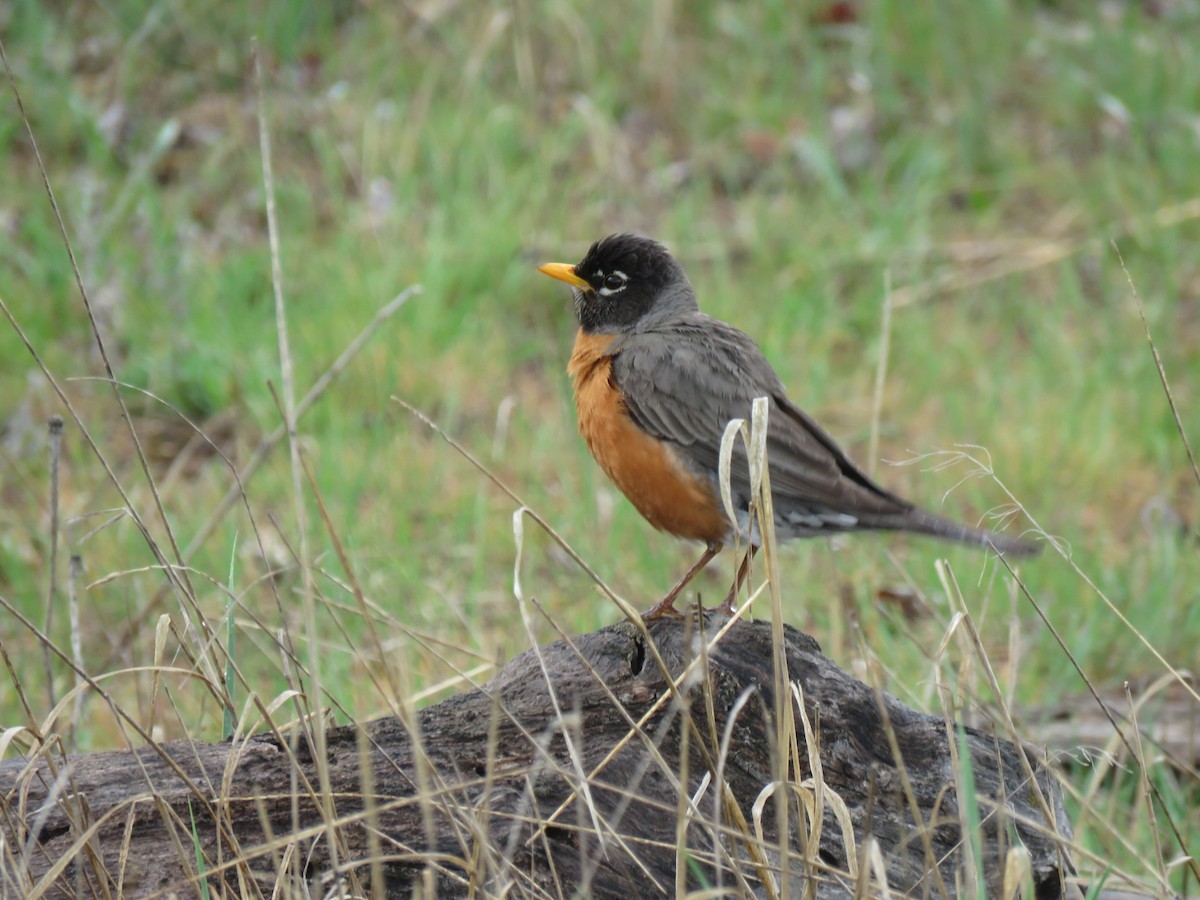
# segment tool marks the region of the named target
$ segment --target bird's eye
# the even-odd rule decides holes
[[[619,272],[614,272],[606,277],[604,281],[604,287],[610,290],[615,290],[624,286],[627,281],[627,276]]]

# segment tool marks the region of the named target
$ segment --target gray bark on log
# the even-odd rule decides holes
[[[466,895],[637,897],[674,895],[678,888],[720,887],[732,896],[769,896],[761,880],[788,878],[786,895],[825,898],[877,895],[882,861],[890,891],[913,896],[976,896],[975,870],[991,896],[1000,892],[1010,849],[1024,846],[1038,899],[1070,895],[1069,825],[1055,780],[1035,751],[912,709],[852,678],[822,655],[812,638],[787,627],[783,647],[790,679],[798,685],[819,754],[824,786],[818,847],[803,809],[815,802],[805,729],[796,718],[793,782],[811,786],[776,790],[755,816],[755,801],[776,778],[775,681],[770,622],[735,623],[681,690],[685,704],[669,699],[611,759],[600,765],[668,688],[639,631],[627,622],[528,652],[509,662],[491,682],[416,713],[418,736],[394,717],[328,730],[325,754],[328,790],[322,794],[313,746],[301,735],[285,744],[272,734],[214,746],[181,740],[135,751],[75,756],[51,769],[45,760],[0,762],[3,895],[24,896],[40,882],[48,897],[200,895],[196,851],[202,849],[210,897],[270,896],[281,878],[286,895],[307,887],[315,895],[365,896],[371,885],[393,897]],[[653,642],[672,676],[681,673],[702,646],[694,620],[649,622]],[[968,748],[981,824],[966,837],[978,847],[977,870],[965,854],[959,752]],[[778,801],[789,801],[787,854],[780,856]],[[855,837],[848,841],[837,813],[839,797]],[[714,616],[704,626],[710,637],[725,620]],[[682,798],[696,798],[681,827]]]

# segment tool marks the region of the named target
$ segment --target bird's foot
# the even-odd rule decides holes
[[[675,596],[669,595],[659,601],[650,609],[642,614],[643,621],[651,621],[667,617],[683,619],[687,617],[674,606]]]
[[[714,609],[731,618],[737,613],[737,594],[748,576],[751,562],[758,548],[752,544],[748,549],[737,571],[734,582],[721,605]]]

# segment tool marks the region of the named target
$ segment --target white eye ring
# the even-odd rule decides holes
[[[610,296],[624,290],[627,285],[628,277],[625,273],[615,269],[611,274],[606,277],[604,281],[604,285],[599,289],[598,293],[603,296]]]

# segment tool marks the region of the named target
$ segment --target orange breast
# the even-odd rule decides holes
[[[632,421],[612,377],[612,357],[608,352],[615,338],[611,335],[586,334],[581,330],[577,335],[568,370],[573,379],[580,432],[593,456],[611,480],[653,526],[679,537],[719,544],[725,541],[729,526],[718,497],[706,480],[692,472],[670,447],[640,430]]]

